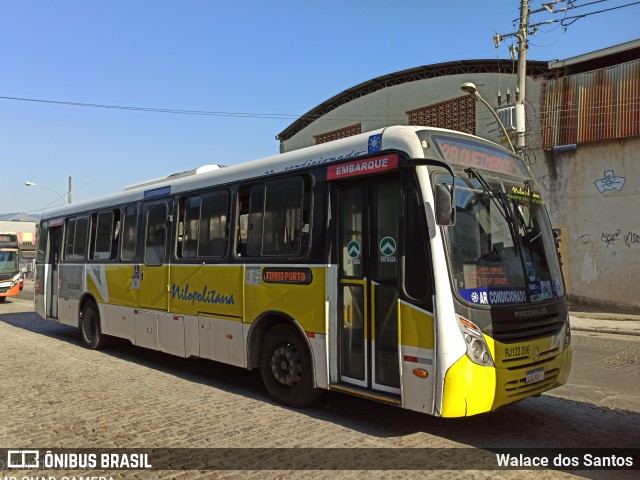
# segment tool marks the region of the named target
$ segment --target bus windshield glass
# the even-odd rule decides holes
[[[562,297],[565,293],[553,234],[546,209],[539,194],[534,190],[530,181],[495,172],[481,171],[477,169],[457,167],[455,184],[456,206],[456,224],[445,228],[445,236],[455,290],[462,299],[469,303],[477,305],[492,305],[538,303]],[[452,184],[450,175],[436,175],[435,182]]]
[[[19,265],[18,252],[9,250],[0,250],[0,274],[13,274],[17,273],[19,269]]]

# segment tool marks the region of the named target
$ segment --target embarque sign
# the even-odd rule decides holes
[[[334,180],[356,176],[372,174],[395,169],[398,167],[398,154],[391,154],[384,156],[365,159],[342,164],[329,166],[327,170],[327,180]]]

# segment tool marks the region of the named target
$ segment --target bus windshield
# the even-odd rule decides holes
[[[553,234],[546,209],[538,192],[534,191],[532,183],[523,179],[495,172],[482,171],[472,168],[464,169],[457,167],[455,185],[456,205],[456,224],[445,228],[445,238],[455,291],[463,301],[476,305],[492,305],[538,303],[562,297],[565,293]],[[436,175],[435,182],[452,184],[450,175]]]
[[[19,268],[19,263],[18,252],[14,251],[6,250],[0,250],[0,274],[14,274],[18,272]]]

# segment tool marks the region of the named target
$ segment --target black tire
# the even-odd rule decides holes
[[[0,303],[4,303],[6,299],[6,298],[7,297],[3,296],[1,297],[0,298]]]
[[[107,347],[110,342],[111,338],[101,332],[100,320],[98,307],[95,302],[89,301],[84,304],[81,315],[80,326],[81,335],[83,343],[87,348],[94,350],[99,350]]]
[[[315,401],[324,391],[313,387],[313,370],[310,353],[306,344],[294,327],[284,324],[280,324],[271,328],[265,336],[260,353],[260,370],[262,379],[266,389],[272,398],[279,403],[292,407],[299,407],[307,405]]]

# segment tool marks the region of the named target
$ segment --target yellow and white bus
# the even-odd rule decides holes
[[[44,214],[39,230],[34,307],[44,319],[78,327],[88,348],[101,349],[115,336],[137,345],[183,357],[199,357],[260,371],[267,391],[276,401],[293,407],[308,404],[329,388],[438,416],[453,417],[480,414],[564,384],[571,366],[570,330],[562,275],[554,237],[545,206],[529,170],[523,161],[498,145],[472,136],[436,128],[395,126],[231,167],[207,166],[129,187],[109,197],[52,209]]]

